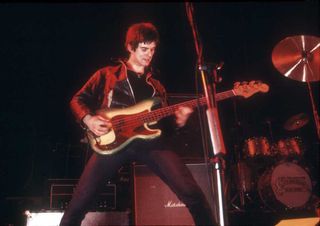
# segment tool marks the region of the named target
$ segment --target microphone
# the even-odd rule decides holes
[[[199,70],[203,71],[207,71],[208,78],[210,83],[215,82],[219,83],[220,82],[222,81],[222,77],[216,75],[218,74],[213,71],[217,71],[216,72],[221,70],[224,64],[224,61],[220,61],[219,63],[214,62],[212,63],[204,63],[203,65],[199,65]]]
[[[202,70],[210,70],[214,69],[217,70],[221,70],[224,64],[224,61],[220,61],[219,63],[214,62],[210,63],[211,62],[207,63],[203,63],[205,64],[199,66],[199,69]]]

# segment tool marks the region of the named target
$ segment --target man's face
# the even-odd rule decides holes
[[[128,49],[130,53],[130,59],[132,59],[132,62],[138,66],[142,66],[146,67],[151,63],[153,56],[155,52],[156,47],[156,43],[155,42],[151,42],[149,43],[139,43],[138,47],[134,51],[129,45]]]

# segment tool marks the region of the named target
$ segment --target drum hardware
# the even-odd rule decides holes
[[[273,119],[271,118],[266,118],[263,123],[264,124],[266,124],[268,128],[269,135],[271,140],[271,144],[272,143],[274,142],[274,138],[272,130],[272,123]]]
[[[246,209],[248,205],[254,202],[253,198],[250,196],[253,191],[255,186],[253,178],[252,171],[248,165],[243,159],[247,158],[244,154],[249,155],[247,151],[245,154],[242,150],[243,130],[243,126],[242,122],[238,119],[238,112],[236,98],[233,102],[234,116],[235,123],[232,131],[234,132],[233,136],[235,137],[234,152],[234,156],[235,163],[231,170],[232,174],[229,181],[229,190],[232,181],[235,188],[235,192],[232,197],[230,201],[232,207],[237,211],[242,212]],[[250,147],[255,143],[255,138],[251,138],[249,142]],[[253,156],[256,154],[252,154]],[[250,142],[251,140],[253,143]]]
[[[295,115],[291,117],[287,120],[283,126],[284,129],[288,131],[293,131],[301,128],[306,125],[309,121],[309,119],[308,115],[304,113],[300,113],[300,114]]]
[[[297,81],[306,82],[308,86],[308,89],[312,107],[315,126],[317,131],[318,139],[320,139],[320,119],[316,108],[314,99],[311,88],[310,82],[315,82],[320,80],[320,38],[313,36],[300,35],[288,37],[280,41],[274,48],[272,52],[272,60],[273,64],[278,71],[284,76]]]
[[[251,195],[247,193],[241,191],[237,193],[233,196],[233,197],[230,202],[233,208],[240,212],[244,212],[246,210],[246,206],[254,202],[253,198],[251,198]],[[236,201],[238,198],[240,203],[237,204]]]
[[[236,193],[231,200],[231,203],[234,208],[239,211],[244,211],[244,210],[248,203],[252,203],[252,199],[250,195],[251,193],[254,189],[254,185],[252,171],[247,164],[243,161],[239,161],[232,170],[234,181],[236,188]],[[235,204],[236,200],[240,201],[237,205],[236,202]]]

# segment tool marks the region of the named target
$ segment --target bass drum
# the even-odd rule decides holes
[[[311,196],[312,192],[312,183],[310,178],[308,174],[305,169],[298,165],[292,162],[283,162],[278,164],[274,167],[264,172],[258,181],[258,189],[259,195],[263,203],[268,207],[274,210],[278,210],[297,209],[304,208],[306,204],[309,200]]]

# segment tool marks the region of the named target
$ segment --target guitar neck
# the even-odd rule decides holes
[[[202,106],[207,104],[206,101],[206,97],[202,97],[198,99],[195,99],[180,103],[169,106],[162,108],[146,113],[142,115],[142,120],[147,123],[148,122],[152,122],[157,121],[163,118],[174,114],[177,109],[182,106],[191,107],[189,108],[194,108],[199,105]],[[220,92],[222,93],[217,93],[216,98],[217,101],[223,100],[231,97],[236,96],[236,95],[233,90],[228,90],[230,91]]]

